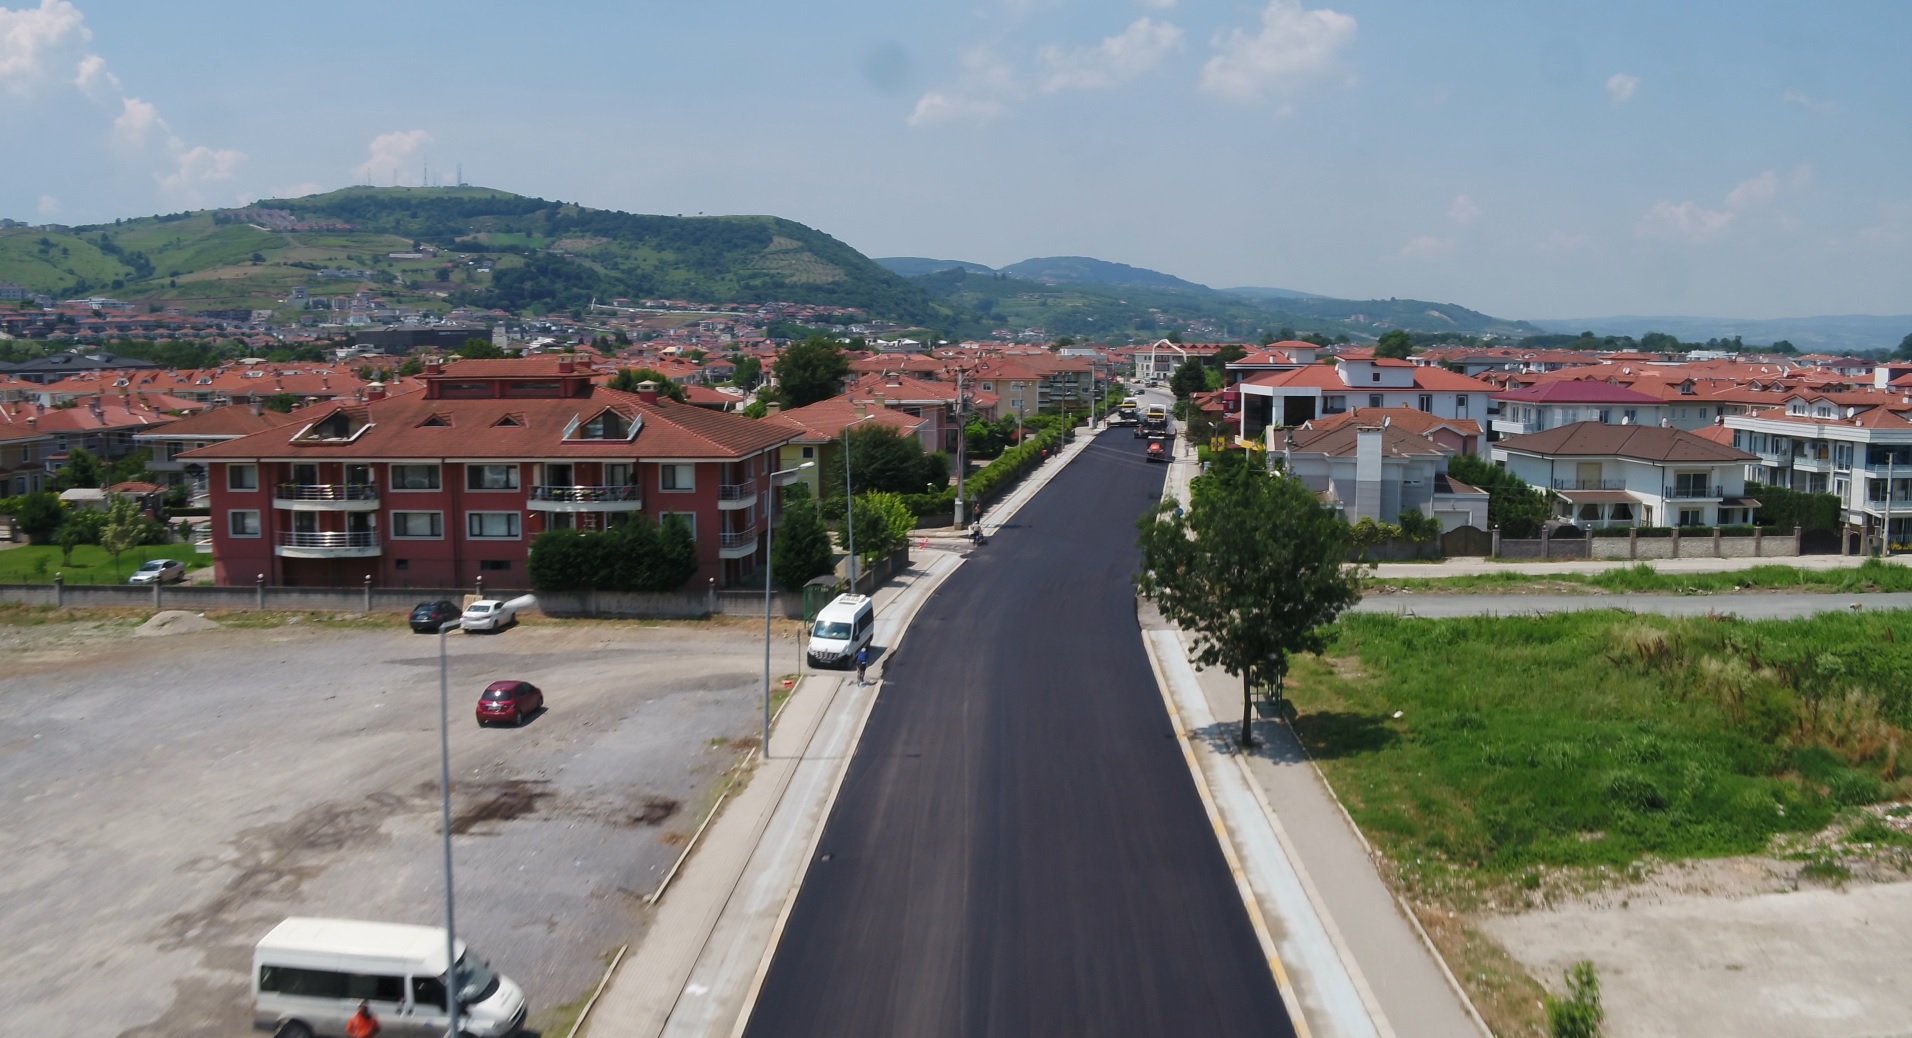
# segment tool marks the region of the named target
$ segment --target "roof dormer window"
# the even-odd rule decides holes
[[[520,427],[524,426],[523,415],[516,413],[503,415],[494,423],[494,427]]]

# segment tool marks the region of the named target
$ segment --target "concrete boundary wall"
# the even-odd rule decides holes
[[[1802,530],[1797,528],[1790,534],[1773,534],[1758,528],[1750,535],[1728,536],[1715,529],[1702,530],[1683,534],[1677,529],[1668,537],[1641,537],[1631,530],[1627,537],[1591,537],[1592,558],[1649,560],[1679,558],[1795,558],[1801,555]]]

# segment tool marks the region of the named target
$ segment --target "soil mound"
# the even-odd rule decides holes
[[[157,613],[133,631],[136,635],[149,636],[182,634],[214,629],[221,626],[199,614],[181,610],[166,610]]]

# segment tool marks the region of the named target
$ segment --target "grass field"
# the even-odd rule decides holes
[[[1912,567],[1869,558],[1857,567],[1826,570],[1805,569],[1783,565],[1765,565],[1743,570],[1703,573],[1661,572],[1646,562],[1597,574],[1560,573],[1540,575],[1515,571],[1437,578],[1373,578],[1364,583],[1368,588],[1416,591],[1496,592],[1537,583],[1580,585],[1591,591],[1619,593],[1696,593],[1759,589],[1839,593],[1888,592],[1912,591]]]
[[[1848,807],[1905,794],[1912,765],[1912,614],[1835,614],[1789,622],[1662,618],[1595,612],[1524,618],[1433,620],[1363,615],[1344,617],[1324,658],[1298,660],[1289,687],[1299,714],[1295,726],[1362,828],[1421,896],[1456,895],[1463,888],[1508,882],[1532,867],[1624,867],[1645,857],[1714,856],[1762,851],[1778,834],[1817,831]]]
[[[63,563],[61,548],[51,545],[30,545],[0,551],[0,583],[49,584],[55,573],[62,574],[67,584],[107,584],[123,582],[144,562],[152,558],[171,558],[183,562],[190,571],[211,565],[211,556],[194,552],[190,544],[141,546],[124,552],[117,563],[100,546],[82,545],[74,548],[71,564]]]

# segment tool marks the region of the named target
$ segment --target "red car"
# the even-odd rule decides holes
[[[543,693],[535,686],[525,681],[505,680],[492,683],[484,690],[476,707],[476,718],[480,727],[495,723],[509,722],[520,727],[544,707]]]

